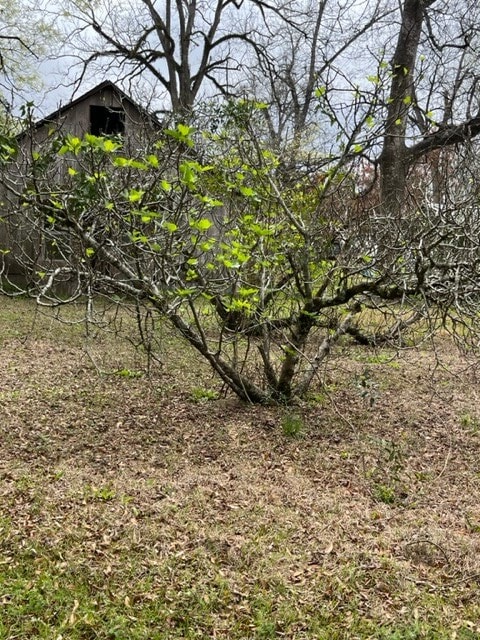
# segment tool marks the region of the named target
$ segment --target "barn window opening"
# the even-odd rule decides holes
[[[90,133],[97,136],[104,135],[120,135],[124,133],[125,129],[125,114],[122,108],[109,108],[104,106],[92,105],[90,107]]]

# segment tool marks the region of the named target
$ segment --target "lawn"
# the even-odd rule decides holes
[[[65,310],[69,324],[61,324],[27,300],[0,298],[0,341],[2,360],[0,379],[0,638],[65,640],[270,639],[469,639],[480,638],[480,396],[475,362],[462,360],[446,337],[435,347],[407,350],[396,360],[389,351],[364,350],[346,342],[331,358],[320,385],[303,404],[290,409],[244,405],[228,394],[195,355],[161,327],[154,330],[161,346],[162,362],[148,364],[146,357],[125,338],[134,334],[125,318],[122,333],[89,331],[74,321],[78,310]]]

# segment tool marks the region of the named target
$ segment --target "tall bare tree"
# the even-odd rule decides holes
[[[268,13],[281,14],[278,8],[262,0],[217,0],[210,2],[203,0],[129,0],[121,3],[110,0],[95,2],[68,0],[67,28],[70,42],[82,59],[83,72],[94,63],[101,64],[103,69],[114,68],[116,74],[138,82],[139,77],[156,85],[165,101],[165,107],[177,113],[189,111],[198,99],[213,92],[229,93],[229,75],[235,75],[239,68],[241,52],[245,46],[260,49],[258,34],[259,24],[265,20]],[[72,22],[77,26],[72,32]]]
[[[251,65],[246,66],[244,73],[244,86],[247,96],[250,91],[257,99],[262,99],[269,107],[263,112],[267,121],[271,144],[278,150],[286,151],[285,145],[293,142],[296,149],[313,149],[326,140],[322,135],[322,128],[328,129],[328,122],[334,114],[328,114],[327,120],[319,113],[317,95],[330,94],[334,87],[355,89],[356,76],[364,73],[355,61],[361,56],[370,42],[372,30],[378,31],[393,12],[392,8],[382,0],[366,3],[354,1],[341,3],[336,0],[324,0],[317,2],[306,0],[285,5],[282,10],[283,20],[274,17],[269,23],[268,33],[258,36],[263,45],[261,49],[262,55],[252,58],[256,52],[250,52]]]
[[[383,205],[393,212],[400,213],[403,207],[409,173],[421,159],[436,150],[467,143],[480,133],[480,104],[478,96],[478,82],[480,75],[475,71],[478,61],[474,60],[480,41],[478,34],[480,17],[477,4],[472,2],[460,3],[453,12],[448,3],[437,0],[405,0],[402,8],[401,23],[390,71],[391,78],[386,110],[386,122],[383,140],[383,148],[379,160],[382,188],[381,193]],[[423,64],[426,58],[430,67]]]

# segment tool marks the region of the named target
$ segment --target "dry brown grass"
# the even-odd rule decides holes
[[[409,350],[390,363],[388,356],[346,345],[328,364],[329,389],[318,389],[309,403],[290,409],[246,406],[231,397],[199,401],[198,389],[222,390],[195,355],[186,351],[170,336],[164,336],[164,366],[140,377],[144,359],[122,340],[102,334],[89,342],[90,357],[84,352],[83,328],[60,326],[44,316],[31,323],[32,306],[26,301],[1,299],[2,373],[0,379],[0,529],[0,638],[8,638],[390,638],[479,638],[480,524],[480,406],[476,368],[465,364],[445,339],[437,352]],[[281,431],[288,411],[301,419],[302,433],[290,438]],[[368,397],[360,397],[360,380],[367,380]],[[92,362],[102,369],[123,374],[99,375]]]

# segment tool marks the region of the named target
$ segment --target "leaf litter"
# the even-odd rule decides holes
[[[0,381],[0,541],[0,606],[7,617],[15,614],[14,576],[22,576],[24,589],[32,591],[47,574],[66,590],[65,603],[55,603],[62,615],[44,613],[29,637],[47,637],[52,632],[74,638],[90,637],[85,629],[97,629],[97,637],[112,637],[99,629],[114,609],[127,617],[132,638],[141,637],[142,626],[155,625],[158,638],[195,637],[241,638],[274,637],[302,638],[393,637],[396,631],[418,629],[418,637],[473,637],[480,614],[477,593],[480,576],[480,406],[476,369],[466,365],[446,339],[437,347],[449,367],[438,367],[437,354],[428,350],[403,352],[394,369],[386,361],[369,366],[379,391],[372,406],[359,394],[354,382],[364,369],[362,352],[350,344],[329,363],[336,388],[319,402],[306,402],[298,408],[305,426],[300,439],[282,434],[283,408],[245,406],[230,396],[196,403],[190,392],[202,382],[207,389],[216,384],[200,361],[174,341],[167,346],[172,369],[158,368],[149,377],[100,375],[85,353],[83,337],[58,324],[15,329],[21,335],[12,335],[12,320],[19,306],[27,320],[27,301],[2,301],[3,366]],[[118,338],[99,336],[94,347],[112,370],[140,370],[138,353]],[[20,621],[16,633],[27,633]]]

